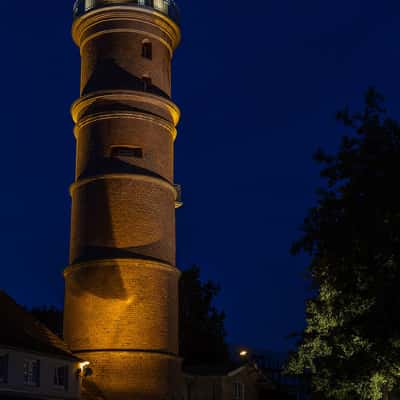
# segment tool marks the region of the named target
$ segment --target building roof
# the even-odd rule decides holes
[[[0,346],[11,347],[26,351],[31,351],[67,358],[74,360],[78,360],[68,348],[64,341],[62,340],[41,323],[35,319],[32,315],[19,305],[9,296],[5,292],[0,290],[0,322],[1,326],[0,333]]]
[[[201,365],[185,366],[183,371],[186,375],[193,376],[228,376],[232,377],[246,370],[254,372],[260,376],[263,380],[269,383],[269,379],[265,376],[260,368],[255,364],[247,362],[240,363],[232,363],[224,365]]]
[[[233,364],[215,365],[200,364],[197,365],[184,366],[183,370],[186,374],[190,375],[203,376],[226,376],[231,372],[241,367],[242,366],[237,364]]]

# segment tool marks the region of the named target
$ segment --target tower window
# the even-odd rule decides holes
[[[147,59],[152,60],[153,52],[152,44],[151,42],[146,40],[146,41],[143,42],[142,47],[142,57]]]
[[[147,76],[143,76],[142,79],[144,83],[144,90],[146,90],[150,87],[152,86],[152,81],[151,77],[150,77],[146,75]]]
[[[123,146],[113,146],[111,149],[111,157],[126,157],[139,158],[143,158],[143,149],[139,147]]]

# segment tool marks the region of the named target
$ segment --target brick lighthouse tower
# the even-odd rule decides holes
[[[74,354],[90,362],[93,373],[90,384],[100,390],[107,399],[178,399],[181,363],[178,357],[178,270],[175,266],[175,208],[179,203],[177,187],[173,183],[173,154],[179,110],[171,100],[171,59],[180,39],[177,8],[173,0],[78,0],[74,8],[73,38],[81,52],[81,97],[72,105],[76,142],[76,178],[70,189],[72,201],[70,265],[65,271],[66,282],[64,336]]]

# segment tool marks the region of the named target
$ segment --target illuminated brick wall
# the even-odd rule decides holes
[[[176,192],[173,185],[173,147],[180,110],[169,100],[171,89],[171,58],[180,38],[179,29],[170,19],[150,10],[131,7],[109,7],[87,13],[76,20],[73,27],[73,37],[80,49],[82,58],[81,97],[72,107],[77,144],[76,181],[71,187],[72,203],[70,265],[65,271],[66,287],[65,312],[65,339],[77,356],[90,361],[93,374],[89,379],[110,399],[171,399],[180,397],[180,360],[178,356],[178,287],[179,272],[175,266],[175,208]],[[153,47],[151,59],[142,56],[142,45],[149,41]]]

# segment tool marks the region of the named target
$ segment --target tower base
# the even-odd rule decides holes
[[[157,261],[134,259],[104,259],[84,262],[70,266],[65,270],[66,286],[66,304],[64,318],[64,336],[73,353],[82,360],[89,361],[93,375],[84,379],[84,383],[88,391],[97,395],[87,397],[98,400],[180,400],[183,396],[178,396],[181,389],[181,361],[178,355],[178,287],[179,271],[174,267]]]
[[[132,352],[112,350],[107,351],[75,353],[77,356],[90,362],[90,365],[93,371],[93,375],[86,378],[85,389],[91,395],[109,400],[178,400],[182,398],[181,391],[182,386],[180,368],[181,370],[181,360],[173,355],[136,351]]]

